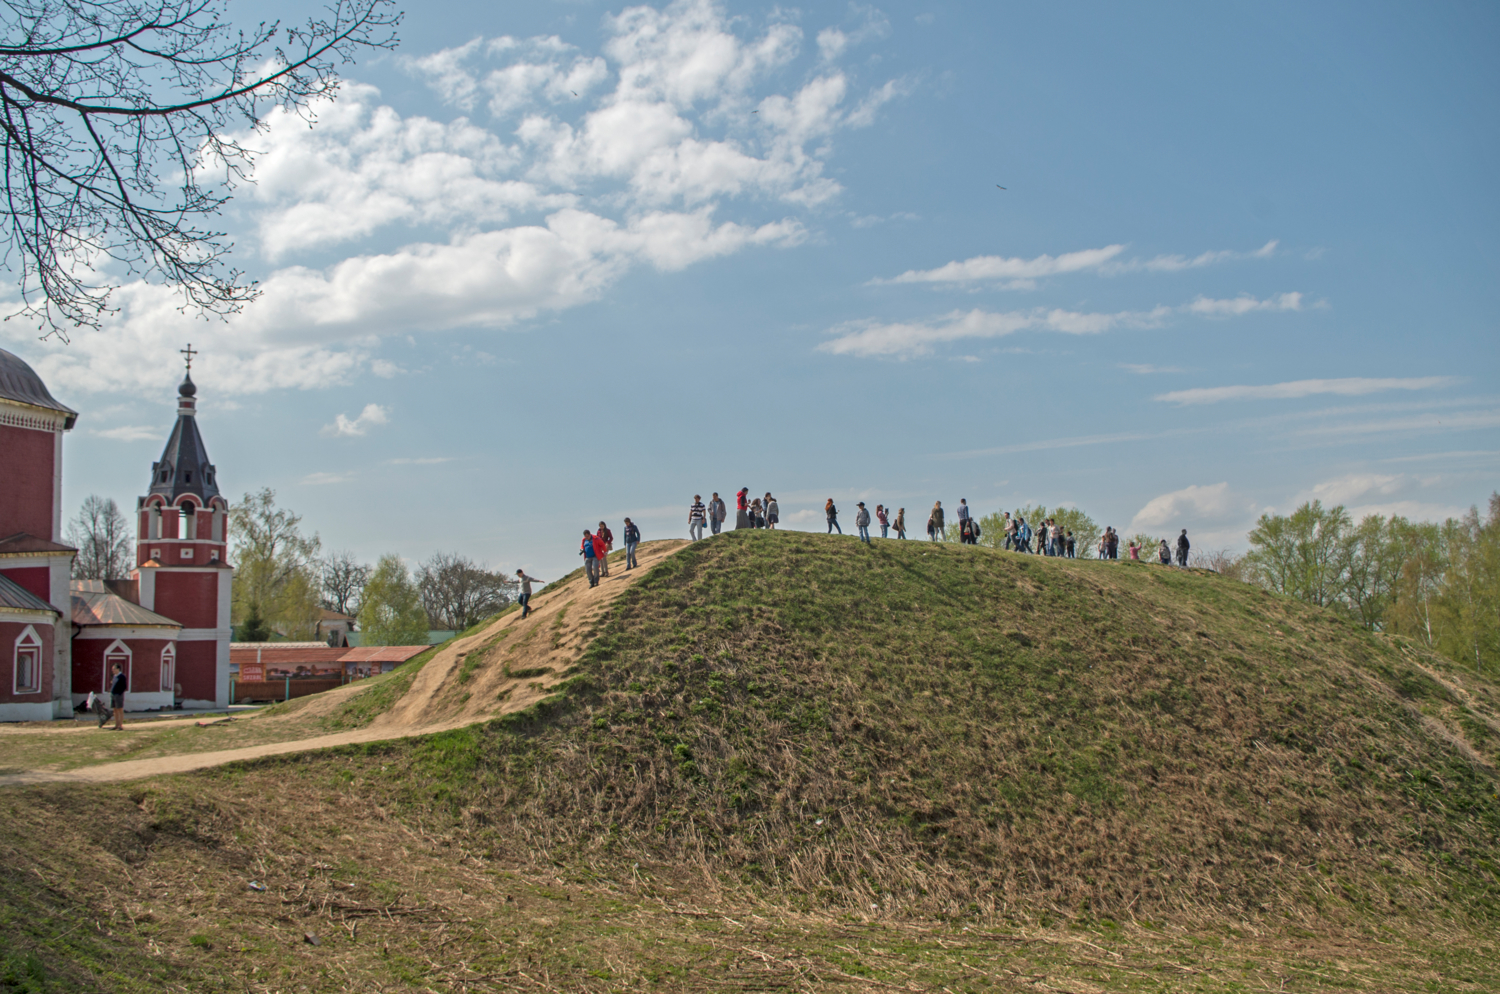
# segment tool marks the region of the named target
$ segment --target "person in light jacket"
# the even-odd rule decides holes
[[[903,541],[906,537],[906,531],[904,517],[904,507],[899,509],[894,520],[894,526],[896,530],[898,539]]]
[[[937,541],[944,541],[944,512],[940,501],[936,501],[934,505],[930,518],[932,524],[931,535],[932,540]]]
[[[779,503],[774,497],[768,494],[766,500],[766,527],[774,531],[779,521]]]
[[[727,517],[727,506],[716,491],[712,496],[708,506],[708,516],[712,534],[716,535],[720,533],[722,526]]]
[[[863,501],[857,503],[858,510],[855,521],[860,539],[865,543],[870,544],[869,528],[871,521],[871,516]]]

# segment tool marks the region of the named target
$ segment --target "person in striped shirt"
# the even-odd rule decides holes
[[[701,495],[695,495],[689,513],[689,529],[693,541],[701,540],[703,536],[703,531],[707,518],[707,510],[701,499]]]

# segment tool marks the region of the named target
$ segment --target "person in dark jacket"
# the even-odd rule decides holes
[[[1177,562],[1180,567],[1186,568],[1188,563],[1188,556],[1190,548],[1190,544],[1185,527],[1181,532],[1177,542]]]
[[[831,533],[837,530],[839,534],[843,533],[838,523],[837,518],[838,511],[831,497],[825,502],[825,514],[828,527],[826,532]]]
[[[591,588],[596,587],[599,581],[599,567],[594,536],[585,528],[579,554],[585,558],[585,572]]]
[[[626,551],[626,570],[634,569],[638,564],[636,558],[636,548],[641,540],[640,531],[630,518],[626,517],[624,521],[623,539]]]
[[[115,724],[111,730],[123,730],[124,697],[128,689],[128,680],[120,663],[116,662],[112,667],[112,679],[110,687],[111,703]]]
[[[604,555],[600,557],[601,577],[609,577],[608,556],[613,548],[613,534],[605,522],[601,521],[595,534],[604,546]]]

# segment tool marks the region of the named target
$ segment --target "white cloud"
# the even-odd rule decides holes
[[[160,427],[127,425],[108,429],[91,429],[90,434],[99,437],[128,442],[137,441],[157,440],[166,441],[167,431]]]
[[[1200,315],[1214,317],[1238,316],[1255,311],[1297,311],[1302,309],[1302,294],[1297,292],[1289,292],[1263,299],[1259,299],[1247,294],[1231,299],[1212,299],[1201,296],[1185,307],[1188,311]]]
[[[1352,501],[1368,496],[1387,496],[1398,493],[1414,484],[1416,479],[1406,474],[1378,474],[1359,473],[1349,474],[1316,484],[1296,499],[1298,503],[1309,500],[1319,500],[1328,505],[1346,505]]]
[[[345,437],[364,436],[371,427],[387,424],[389,420],[388,410],[377,404],[371,403],[366,405],[358,417],[350,420],[343,412],[337,415],[333,424],[324,427],[321,432],[326,435]]]
[[[387,463],[391,465],[434,465],[441,464],[453,461],[453,457],[420,457],[418,458],[395,458],[387,460]]]
[[[823,61],[831,61],[836,59],[844,53],[849,43],[849,37],[839,29],[830,27],[819,32],[816,39]]]
[[[1242,385],[1181,390],[1158,395],[1153,399],[1183,405],[1213,403],[1235,400],[1280,399],[1298,398],[1323,394],[1353,396],[1393,390],[1420,390],[1444,387],[1458,382],[1455,377],[1430,376],[1413,378],[1359,378],[1313,379],[1262,385]]]
[[[1207,251],[1191,257],[1180,255],[1159,255],[1149,259],[1135,260],[1120,260],[1103,267],[1104,274],[1109,275],[1138,271],[1159,272],[1175,272],[1203,267],[1234,260],[1271,258],[1278,244],[1278,240],[1271,240],[1259,249],[1249,252],[1230,250]]]
[[[1469,510],[1456,505],[1406,500],[1381,503],[1365,504],[1346,508],[1351,518],[1357,522],[1368,516],[1373,515],[1383,519],[1398,516],[1414,521],[1431,521],[1440,522],[1450,518],[1459,518]]]
[[[1184,368],[1172,366],[1158,366],[1151,364],[1137,364],[1121,363],[1118,367],[1138,375],[1181,373],[1186,372]]]
[[[933,345],[964,339],[1001,337],[1026,329],[1041,329],[1070,334],[1098,334],[1118,326],[1153,327],[1171,313],[1169,308],[1160,308],[1146,312],[1088,313],[1043,308],[997,313],[977,309],[966,312],[956,311],[930,322],[854,322],[834,328],[837,337],[818,346],[819,351],[856,356],[918,356],[931,353]]]
[[[1009,289],[1031,289],[1038,278],[1090,270],[1109,276],[1138,271],[1171,272],[1203,267],[1230,260],[1270,257],[1278,242],[1272,241],[1253,253],[1225,250],[1204,252],[1197,256],[1162,255],[1149,259],[1121,259],[1126,246],[1119,244],[1067,253],[1057,256],[1045,254],[1029,259],[998,256],[977,256],[929,270],[910,270],[893,278],[870,280],[871,285],[898,283],[965,283],[985,281],[1006,281]],[[1275,305],[1241,297],[1252,306],[1236,301],[1203,301],[1193,304],[1207,313],[1216,313],[1238,307],[1268,309]],[[1300,294],[1290,294],[1278,299],[1279,304],[1292,304],[1288,309],[1296,309],[1300,304]]]
[[[327,485],[351,482],[355,477],[352,472],[337,473],[333,472],[314,472],[303,478],[300,482],[305,485]]]
[[[1226,481],[1211,485],[1194,485],[1152,498],[1133,517],[1126,532],[1169,533],[1174,535],[1183,527],[1189,528],[1190,539],[1196,528],[1214,529],[1205,539],[1222,539],[1227,525],[1233,535],[1235,525],[1248,525],[1254,514],[1254,505],[1246,498],[1233,492]]]

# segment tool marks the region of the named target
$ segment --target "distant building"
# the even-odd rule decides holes
[[[354,629],[355,617],[324,608],[317,626],[317,636],[326,644],[333,647],[346,647],[350,644],[348,636]]]
[[[75,425],[78,413],[57,401],[31,367],[12,353],[0,349],[0,721],[43,720],[66,715],[93,690],[105,690],[111,664],[120,661],[128,677],[127,707],[133,711],[169,707],[176,701],[189,706],[224,706],[228,704],[231,568],[226,560],[228,504],[218,492],[216,468],[210,463],[195,418],[196,387],[188,374],[178,389],[178,418],[138,507],[136,565],[128,581],[69,582],[75,550],[62,542],[61,479],[63,434]]]

